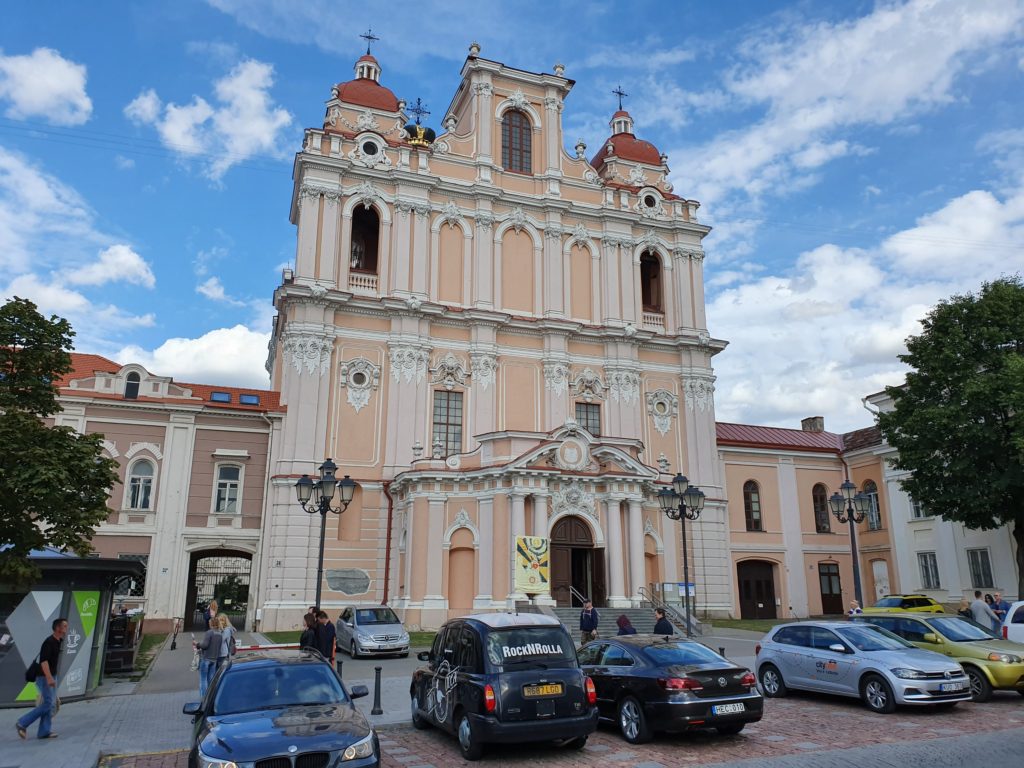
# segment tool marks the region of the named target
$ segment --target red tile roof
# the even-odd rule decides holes
[[[883,441],[880,430],[877,426],[873,426],[865,428],[842,434],[844,450],[849,451],[868,447],[881,445]]]
[[[591,165],[598,171],[603,167],[607,154],[608,144],[613,144],[613,157],[624,160],[658,166],[662,164],[659,151],[652,143],[636,138],[633,134],[625,133],[618,133],[608,138],[591,161]]]
[[[726,445],[772,449],[784,449],[836,453],[842,451],[842,436],[827,432],[811,432],[802,430],[717,422],[715,427],[718,445]]]
[[[337,86],[339,100],[349,104],[378,109],[390,112],[399,112],[398,99],[391,90],[368,78],[360,78],[342,83]]]

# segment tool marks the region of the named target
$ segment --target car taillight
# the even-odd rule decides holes
[[[585,677],[585,687],[588,704],[592,706],[596,704],[597,699],[596,690],[593,680],[589,677]]]
[[[752,672],[748,672],[744,674],[740,681],[740,684],[745,687],[753,687],[756,683],[756,679]]]
[[[496,707],[496,697],[493,688],[490,684],[486,684],[484,690],[484,700],[486,712],[493,713]]]
[[[755,655],[759,654],[761,650],[761,645],[762,644],[758,643],[755,646]]]
[[[1004,626],[1002,628],[1002,635],[1004,639],[1008,640],[1008,627]]]
[[[699,681],[692,678],[663,678],[658,680],[658,684],[663,688],[667,690],[673,690],[677,691],[688,690],[696,691],[704,689],[702,685]]]

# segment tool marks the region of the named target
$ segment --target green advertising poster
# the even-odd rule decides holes
[[[95,628],[98,616],[99,601],[100,595],[100,591],[75,591],[73,595],[78,611],[86,638],[87,644],[91,641]]]

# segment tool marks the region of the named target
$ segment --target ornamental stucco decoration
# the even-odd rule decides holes
[[[608,382],[608,387],[613,400],[617,402],[621,399],[626,405],[633,405],[639,400],[640,377],[636,372],[627,370],[606,371]]]
[[[474,93],[480,96],[485,96],[490,97],[493,93],[493,86],[489,83],[476,83],[473,87]]]
[[[497,360],[495,354],[484,352],[470,352],[471,370],[474,381],[480,385],[482,389],[486,391],[495,381],[497,366]]]
[[[579,373],[573,381],[573,393],[574,397],[581,398],[589,403],[596,399],[603,399],[605,391],[607,388],[599,375],[588,367]]]
[[[443,155],[450,153],[450,146],[447,141],[441,140],[437,140],[431,144],[430,151],[432,154]]]
[[[559,99],[555,97],[548,97],[544,99],[544,106],[546,110],[556,112],[562,111],[563,107],[563,102]]]
[[[421,382],[426,374],[429,355],[429,350],[421,347],[405,344],[394,344],[389,347],[389,358],[392,377],[396,383],[400,382],[403,375],[407,383],[411,383],[415,379],[417,383]]]
[[[507,100],[511,107],[518,110],[527,110],[529,103],[522,90],[518,88],[510,95]]]
[[[577,479],[552,493],[552,507],[554,515],[568,513],[587,516],[598,521],[598,514],[592,493],[588,493],[583,485]]]
[[[568,390],[569,376],[569,366],[565,361],[549,360],[543,362],[543,369],[545,384],[545,389],[553,390],[556,395],[562,395]]]
[[[355,197],[358,202],[368,209],[376,202],[383,202],[383,197],[379,190],[369,181],[364,181],[349,193]]]
[[[368,110],[364,110],[359,116],[356,121],[355,130],[360,131],[379,131],[380,127],[374,115]]]
[[[117,449],[115,442],[108,439],[103,439],[101,442],[101,446],[111,458],[118,458],[120,454]]]
[[[162,461],[163,455],[160,445],[150,442],[132,442],[125,454],[125,458],[130,459],[142,451],[147,451],[157,459]]]
[[[318,282],[315,282],[310,287],[310,293],[313,298],[320,299],[324,298],[329,291],[329,287]]]
[[[494,219],[493,215],[487,212],[476,212],[475,219],[476,223],[481,229],[490,230],[494,223]]]
[[[590,235],[584,224],[578,222],[571,233],[571,238],[570,242],[587,243],[591,240]]]
[[[386,152],[380,147],[375,154],[368,154],[363,151],[363,145],[360,143],[352,150],[347,155],[348,159],[353,162],[368,168],[382,168],[387,169],[391,167],[392,163]]]
[[[365,358],[358,358],[345,363],[340,367],[339,376],[339,385],[347,390],[347,400],[357,413],[368,404],[372,393],[378,389],[380,378],[380,367]]]
[[[442,209],[439,219],[439,226],[447,223],[450,228],[454,228],[458,224],[464,223],[464,220],[461,211],[454,201],[449,200]]]
[[[435,366],[430,369],[432,376],[432,383],[441,385],[449,391],[459,387],[464,387],[467,375],[463,361],[449,350],[445,355],[435,362]]]
[[[653,420],[656,429],[662,436],[666,435],[671,427],[672,419],[678,415],[678,397],[664,388],[646,394],[647,409]]]
[[[513,210],[510,215],[506,217],[506,221],[510,223],[511,225],[518,233],[529,223],[527,217],[522,208],[517,206]]]
[[[714,377],[686,378],[684,385],[684,395],[687,409],[692,411],[696,408],[703,412],[712,406],[714,389]]]
[[[322,334],[306,333],[292,333],[286,335],[282,344],[283,350],[291,359],[292,364],[298,374],[302,375],[304,371],[310,375],[317,373],[321,376],[327,371],[333,346],[333,339]]]
[[[662,241],[652,229],[648,229],[645,233],[636,243],[637,246],[646,249],[652,249],[660,247],[664,245]]]
[[[645,173],[639,166],[634,166],[630,171],[627,181],[631,186],[644,186],[648,180]]]
[[[598,185],[602,185],[602,180],[600,176],[596,171],[589,167],[584,173],[584,180],[591,184]]]
[[[545,237],[550,240],[560,242],[563,235],[564,234],[562,229],[556,225],[548,225],[545,229]]]

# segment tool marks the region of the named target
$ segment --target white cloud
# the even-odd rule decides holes
[[[223,286],[219,278],[214,275],[196,287],[196,292],[213,301],[236,306],[245,306],[247,302],[235,299],[227,295]]]
[[[284,131],[294,120],[286,110],[274,104],[269,92],[274,82],[274,71],[271,65],[248,58],[236,65],[229,74],[214,83],[215,107],[199,95],[194,95],[190,104],[163,103],[153,88],[142,91],[123,111],[134,123],[154,126],[163,145],[184,157],[204,157],[206,176],[218,182],[231,167],[255,155],[283,156],[281,147]]]
[[[121,155],[115,155],[114,161],[117,168],[121,170],[129,170],[135,167],[135,159],[125,157]]]
[[[152,327],[155,323],[155,314],[132,315],[111,304],[96,303],[77,291],[67,288],[57,277],[47,281],[34,274],[24,274],[15,278],[4,288],[3,295],[7,297],[19,296],[35,302],[43,314],[53,313],[66,318],[77,332],[76,344],[84,338],[87,344],[98,342],[98,334],[140,327]]]
[[[38,48],[28,55],[0,56],[0,101],[8,101],[5,116],[16,119],[40,117],[52,124],[71,126],[87,123],[92,111],[92,103],[86,92],[87,67],[64,58],[55,50],[48,48]]]
[[[123,362],[132,361],[141,363],[149,370],[173,377],[179,381],[260,388],[268,388],[269,380],[263,366],[266,360],[269,333],[257,333],[242,325],[213,330],[195,339],[183,338],[171,338],[153,350],[145,350],[137,346],[126,346],[116,353],[115,358]]]
[[[148,263],[128,245],[116,244],[102,251],[96,261],[65,273],[65,278],[68,283],[76,285],[101,285],[107,283],[121,281],[150,288],[155,287],[155,277]]]

